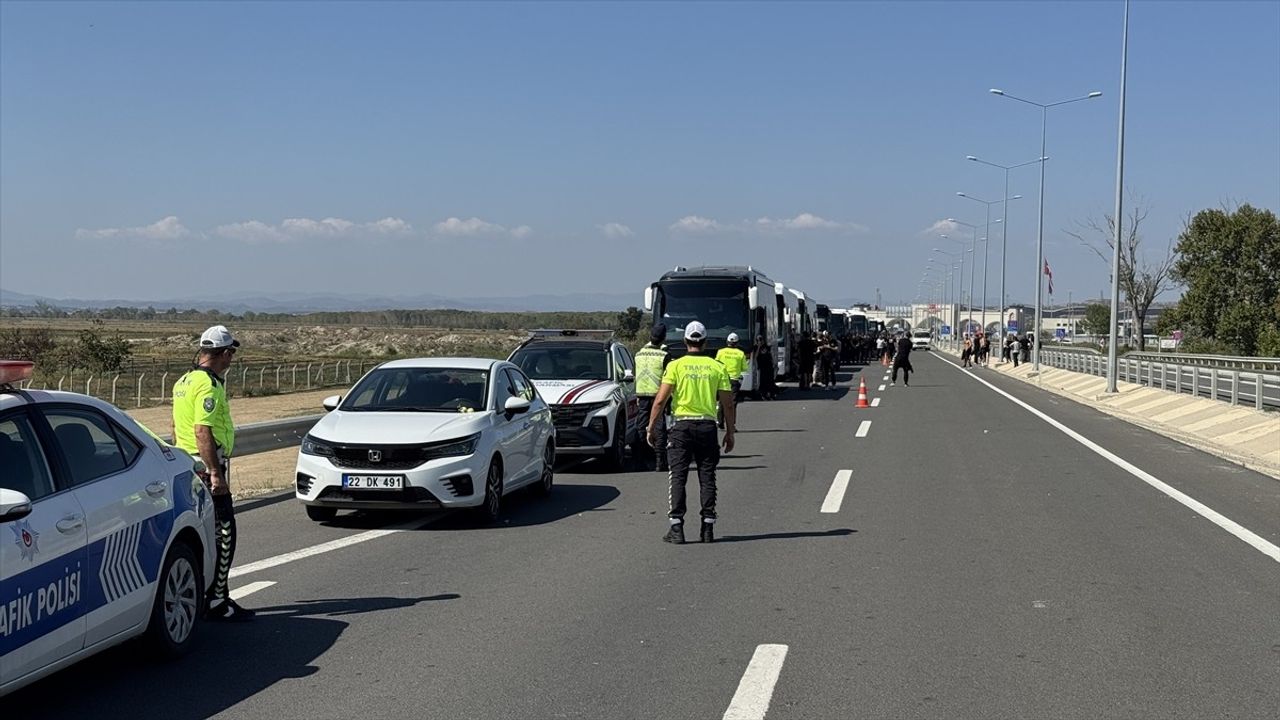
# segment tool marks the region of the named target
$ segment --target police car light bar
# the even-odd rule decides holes
[[[34,363],[29,361],[0,360],[0,385],[8,385],[13,383],[31,379],[34,369]]]
[[[530,331],[530,336],[543,338],[550,337],[612,337],[615,333],[614,331],[598,329],[594,330],[556,329],[536,329]]]

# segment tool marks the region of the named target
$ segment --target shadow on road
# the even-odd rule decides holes
[[[504,497],[503,519],[493,524],[480,524],[471,514],[463,512],[453,512],[425,528],[423,532],[498,529],[540,525],[554,522],[585,512],[599,512],[609,510],[602,507],[615,499],[621,494],[615,486],[568,484],[554,486],[550,495],[543,499],[524,492],[513,493]]]
[[[857,530],[849,528],[843,528],[818,532],[794,532],[772,533],[753,535],[733,535],[716,538],[716,543],[730,543],[763,540],[836,537],[847,536],[857,532]]]
[[[745,465],[741,466],[727,465],[718,465],[717,471],[739,471],[750,470],[767,469],[771,466],[763,465]],[[691,474],[696,474],[695,472],[691,472]]]
[[[23,716],[45,718],[91,718],[95,720],[153,718],[180,720],[206,718],[225,711],[280,682],[310,676],[321,670],[315,661],[333,646],[349,623],[334,618],[366,613],[411,608],[423,603],[461,598],[455,593],[419,597],[377,597],[319,600],[261,608],[254,622],[239,624],[205,625],[192,653],[183,659],[163,663],[154,661],[141,645],[130,643],[100,654],[4,698],[5,718],[23,706],[29,710]]]
[[[808,430],[801,428],[789,428],[787,429],[753,429],[737,430],[735,434],[766,433],[802,433]]]

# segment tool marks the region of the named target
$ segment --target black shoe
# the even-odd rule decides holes
[[[672,524],[667,534],[663,536],[662,541],[673,544],[685,544],[683,524]]]
[[[700,533],[700,541],[703,543],[710,543],[714,542],[713,524],[711,523],[703,522]]]
[[[217,601],[206,610],[205,617],[208,621],[221,622],[245,622],[253,619],[256,614],[255,611],[241,607],[234,600],[228,599]]]

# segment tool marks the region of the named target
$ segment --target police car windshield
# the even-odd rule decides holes
[[[593,347],[550,346],[534,344],[521,349],[512,356],[510,361],[520,367],[527,377],[534,380],[575,379],[605,379],[609,378],[608,367],[608,357],[605,350],[599,346]]]
[[[664,284],[662,288],[664,301],[662,321],[667,327],[667,342],[672,343],[683,343],[683,328],[690,322],[696,320],[704,324],[710,338],[723,341],[731,333],[735,332],[743,337],[748,337],[749,317],[747,303],[747,289],[745,283],[728,281],[678,281]]]
[[[413,412],[476,412],[486,408],[488,372],[479,370],[443,368],[387,368],[373,371],[358,383],[341,406],[342,411]]]

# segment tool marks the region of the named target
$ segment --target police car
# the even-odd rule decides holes
[[[167,445],[114,406],[91,397],[67,392],[21,390],[14,386],[31,377],[32,363],[0,360],[0,696],[111,646],[143,634],[162,655],[177,656],[189,649],[198,628],[214,561],[214,517],[211,500],[202,482],[195,475],[192,457]]]
[[[539,393],[551,407],[555,426],[557,451],[560,455],[583,455],[603,457],[612,470],[624,467],[626,446],[639,442],[646,418],[639,418],[639,405],[635,390],[635,363],[630,351],[608,331],[572,330],[536,330],[511,355],[508,361],[516,365],[530,378]]]

